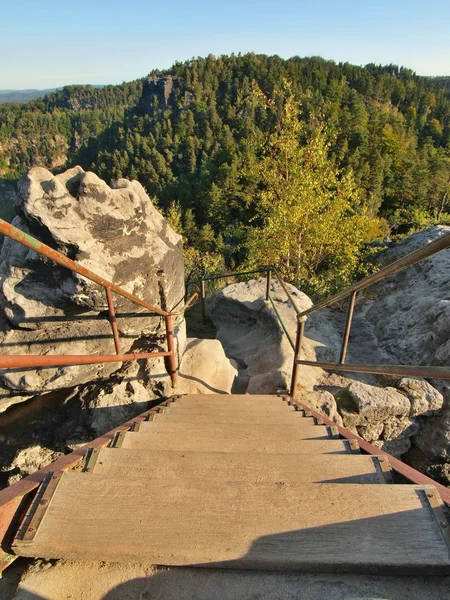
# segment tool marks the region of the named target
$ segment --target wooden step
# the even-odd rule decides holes
[[[359,455],[336,455],[331,462],[330,457],[324,454],[300,456],[296,454],[286,454],[282,455],[210,452],[184,452],[132,450],[121,448],[101,448],[92,471],[97,474],[108,475],[112,477],[140,477],[170,479],[194,478],[210,481],[246,481],[250,483],[273,482],[280,481],[293,483],[386,483],[386,477],[390,482],[391,476],[389,470],[384,476],[379,457]],[[383,461],[386,466],[388,461]]]
[[[214,435],[222,439],[245,439],[253,443],[257,443],[263,440],[267,443],[271,441],[275,444],[282,439],[286,442],[290,440],[295,441],[301,439],[330,439],[329,429],[325,426],[312,424],[308,422],[304,423],[301,418],[292,424],[272,424],[232,423],[199,423],[195,422],[189,423],[157,419],[150,422],[142,422],[138,432],[142,434],[155,435],[172,432],[184,435],[190,432],[202,437]]]
[[[187,395],[179,397],[174,404],[184,407],[220,405],[223,406],[260,407],[269,406],[287,406],[287,403],[281,397],[274,395],[239,395],[217,394],[200,394],[198,395]]]
[[[228,435],[220,436],[215,428],[201,434],[197,431],[184,431],[181,435],[180,431],[162,431],[157,433],[125,432],[121,447],[131,449],[192,451],[235,452],[293,453],[300,454],[321,454],[350,453],[351,449],[348,441],[328,439],[309,439],[304,440],[280,439],[273,438],[267,439],[262,435],[258,435],[257,431],[245,436],[233,431]]]
[[[209,424],[214,425],[215,423],[242,424],[250,423],[253,425],[295,425],[297,421],[306,420],[294,413],[285,415],[276,413],[266,414],[264,412],[248,413],[243,414],[239,411],[234,411],[211,413],[204,412],[197,414],[190,413],[189,410],[181,412],[175,411],[175,409],[169,409],[171,410],[157,415],[151,420],[161,423],[186,423]],[[314,425],[312,418],[309,424]]]
[[[299,421],[306,421],[313,425],[314,423],[312,418],[306,418],[302,417],[300,412],[287,412],[276,410],[240,411],[242,410],[216,410],[212,411],[208,409],[187,409],[171,408],[166,411],[155,415],[153,419],[159,422],[180,423],[208,423],[212,424],[217,423],[250,423],[254,425],[277,424],[295,425]]]
[[[98,560],[116,562],[149,562],[153,564],[235,568],[363,572],[450,573],[449,551],[434,515],[429,506],[426,492],[435,489],[409,485],[309,484],[219,482],[176,479],[116,478],[107,475],[64,472],[40,524],[33,527],[27,518],[13,545],[15,553],[25,556],[73,560]]]
[[[277,414],[290,415],[295,414],[301,418],[303,415],[302,411],[295,410],[294,406],[288,404],[284,402],[275,403],[275,401],[269,403],[259,404],[250,404],[218,403],[212,404],[204,403],[202,404],[186,405],[182,401],[171,404],[169,407],[162,407],[163,413],[176,412],[183,412],[181,413],[191,412],[195,414],[200,413],[226,413],[230,414],[235,412],[253,414]]]

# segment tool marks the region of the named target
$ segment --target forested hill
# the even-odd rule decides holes
[[[249,54],[201,58],[175,64],[169,71],[151,73],[149,79],[102,88],[73,86],[23,105],[9,104],[0,106],[0,178],[18,178],[31,165],[40,165],[55,169],[78,164],[108,180],[124,177],[138,179],[166,210],[171,206],[172,218],[184,226],[186,239],[201,238],[204,250],[233,239],[235,261],[240,240],[246,237],[242,227],[256,217],[250,201],[260,184],[247,168],[258,155],[258,149],[276,128],[276,112],[263,110],[255,97],[255,88],[269,99],[288,80],[295,98],[301,103],[301,117],[309,131],[314,123],[324,123],[328,156],[342,177],[351,172],[359,192],[360,204],[368,214],[385,217],[391,227],[412,228],[448,218],[450,157],[450,95],[445,78],[418,77],[410,70],[392,65],[359,67],[325,60],[318,57],[282,59],[275,56]],[[280,112],[283,103],[277,95]]]

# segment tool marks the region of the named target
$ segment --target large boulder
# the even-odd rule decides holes
[[[221,393],[230,394],[238,373],[234,362],[228,359],[219,340],[190,338],[187,342],[185,351],[180,365],[177,392],[191,394],[214,394]]]
[[[424,424],[422,433],[413,438],[414,444],[422,450],[430,459],[446,461],[450,463],[450,405],[443,409],[439,415],[426,419]]]
[[[355,381],[348,388],[348,392],[351,397],[359,415],[368,422],[373,422],[384,421],[391,417],[410,415],[410,403],[407,397],[391,387],[381,388]]]
[[[380,349],[388,354],[395,364],[414,364],[447,365],[450,359],[450,302],[449,291],[450,269],[450,248],[440,252],[417,264],[390,277],[370,290],[376,298],[366,313],[366,318],[373,326]],[[450,233],[450,226],[436,226],[407,237],[401,244],[383,253],[383,262],[390,263]]]
[[[443,395],[429,383],[423,379],[409,378],[404,377],[398,382],[397,387],[406,393],[410,401],[411,405],[410,415],[415,416],[419,415],[430,416],[434,414],[442,408],[443,404]]]
[[[230,285],[216,294],[209,305],[209,315],[217,329],[217,337],[222,343],[227,355],[238,363],[240,378],[247,379],[247,392],[252,393],[273,393],[280,389],[288,389],[291,377],[294,354],[288,339],[271,304],[265,301],[266,287],[266,279],[259,279]],[[318,360],[331,361],[336,359],[341,341],[330,312],[325,310],[312,314],[307,320],[304,340],[302,346],[303,357],[309,360]],[[295,341],[297,325],[296,313],[280,284],[272,280],[271,293],[273,302],[291,337]],[[325,374],[321,368],[300,366],[299,390],[312,390],[314,386]],[[307,295],[290,284],[286,284],[299,310],[306,310],[312,306],[312,301]]]
[[[42,168],[32,168],[19,183],[16,204],[17,215],[12,224],[99,275],[149,303],[171,309],[184,298],[184,268],[181,237],[173,231],[153,205],[142,186],[136,181],[119,180],[110,187],[93,173],[76,167],[56,176]],[[6,318],[1,336],[7,354],[112,354],[114,350],[110,327],[106,319],[107,303],[103,288],[7,238],[4,242],[0,254],[0,310]],[[34,393],[78,384],[106,376],[117,369],[117,364],[97,365],[3,372],[1,377],[6,385],[14,390]],[[144,309],[119,296],[114,297],[123,349],[127,353],[139,338],[163,332],[160,318],[140,316]]]

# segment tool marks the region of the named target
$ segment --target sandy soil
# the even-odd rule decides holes
[[[267,572],[174,568],[166,569],[140,564],[82,563],[34,561],[28,564],[19,561],[10,568],[0,582],[0,600],[235,600],[407,600],[446,600],[450,598],[450,577],[444,578],[385,577],[349,575],[274,573]]]

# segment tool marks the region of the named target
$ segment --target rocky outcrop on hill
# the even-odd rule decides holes
[[[181,239],[170,227],[153,205],[141,185],[137,181],[118,180],[111,188],[94,174],[76,167],[56,176],[42,168],[32,168],[19,183],[16,204],[17,215],[13,224],[108,280],[150,303],[170,309],[184,298],[184,270]],[[14,241],[5,238],[0,254],[0,312],[4,318],[1,329],[2,344],[9,354],[109,354],[114,352],[109,323],[106,318],[107,303],[103,288],[53,263]],[[116,364],[2,372],[0,378],[7,387],[21,393],[38,393],[79,384],[105,376],[117,369]],[[161,331],[160,319],[141,316],[143,309],[115,294],[114,298],[123,348],[127,352],[146,337],[147,347],[157,347]]]
[[[142,96],[140,102],[141,111],[148,114],[154,114],[155,107],[164,108],[169,106],[173,107],[178,101],[180,107],[189,105],[194,99],[192,92],[184,89],[184,81],[180,78],[169,75],[165,75],[160,77],[156,76],[150,76],[144,80],[143,85]]]

